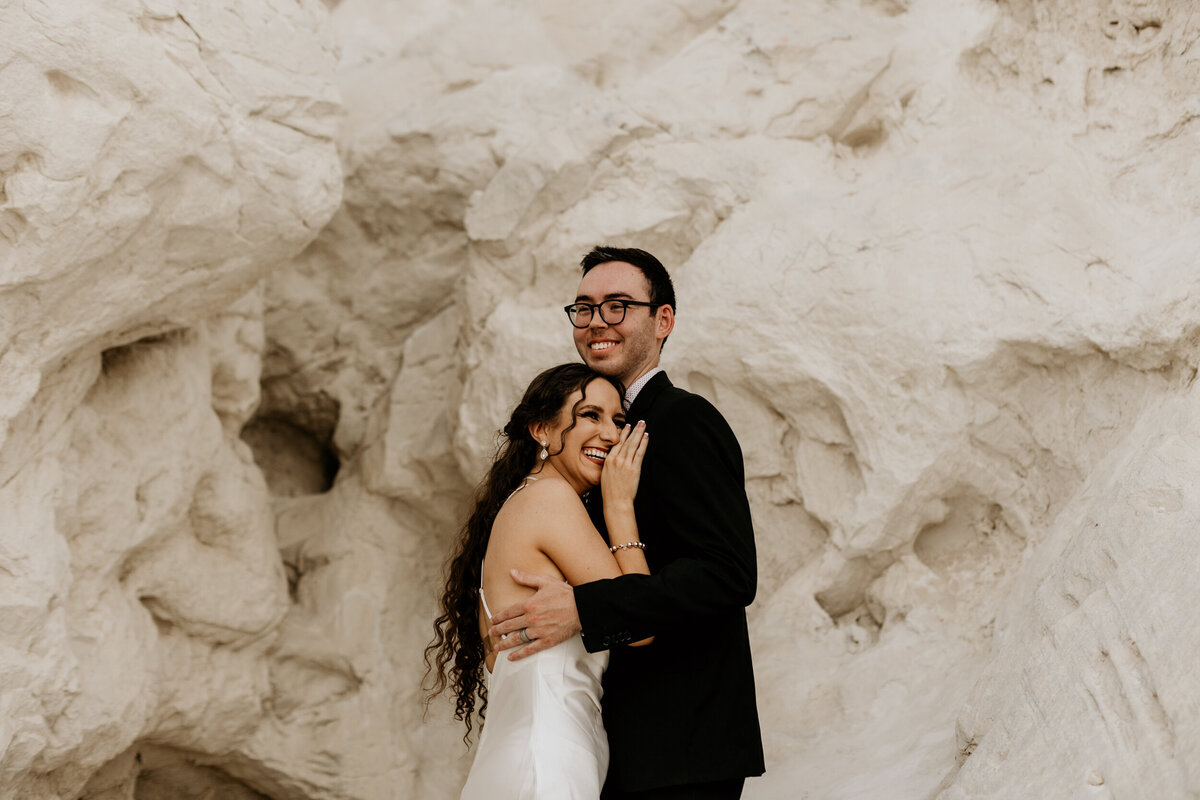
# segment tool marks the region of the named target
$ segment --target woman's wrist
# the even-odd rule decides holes
[[[609,512],[625,514],[633,514],[634,510],[634,505],[633,498],[626,498],[622,497],[614,498],[606,498],[603,499],[606,516]]]

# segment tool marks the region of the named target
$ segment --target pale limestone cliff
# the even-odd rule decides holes
[[[227,308],[279,263],[293,257],[327,222],[341,199],[341,174],[333,138],[336,127],[335,48],[323,5],[110,1],[98,3],[5,4],[0,7],[0,473],[0,796],[15,798],[131,797],[141,769],[178,762],[180,752],[212,757],[238,751],[260,725],[272,687],[267,658],[291,602],[274,532],[271,496],[239,429],[257,404],[262,338],[261,314],[252,298]],[[139,754],[147,742],[160,748],[157,759]]]
[[[419,687],[442,562],[501,423],[530,376],[574,355],[561,306],[573,296],[579,256],[598,241],[653,250],[675,275],[680,319],[663,358],[673,380],[713,399],[741,437],[758,537],[761,587],[751,617],[769,773],[747,784],[746,798],[1184,798],[1200,795],[1194,595],[1197,453],[1195,369],[1200,333],[1197,8],[1165,0],[945,0],[622,2],[592,7],[455,0],[210,7],[111,0],[88,12],[0,8],[2,101],[0,164],[0,641],[0,783],[12,797],[159,798],[455,798],[471,757],[443,702],[424,710]]]

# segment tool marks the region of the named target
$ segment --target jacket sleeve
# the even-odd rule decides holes
[[[652,496],[638,499],[654,507],[652,514],[639,514],[639,527],[649,519],[662,530],[641,530],[649,548],[656,541],[673,541],[679,555],[649,575],[627,575],[580,585],[574,591],[586,649],[594,652],[741,609],[753,602],[756,590],[756,555],[749,506],[745,491],[743,458],[735,436],[720,413],[702,397],[689,394],[654,424],[649,445],[660,450],[646,468],[654,471],[642,481],[655,488]]]

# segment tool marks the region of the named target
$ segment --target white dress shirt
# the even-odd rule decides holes
[[[662,367],[655,367],[636,380],[626,391],[624,401],[625,408],[629,409],[644,386],[657,374],[664,371]]]

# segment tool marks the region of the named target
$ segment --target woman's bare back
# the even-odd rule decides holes
[[[532,489],[538,479],[530,476],[509,497],[499,511],[493,525],[483,564],[482,591],[490,608],[495,609],[522,602],[534,594],[534,590],[517,583],[511,578],[510,569],[516,569],[563,578],[562,572],[540,548],[533,533],[539,516],[539,492]],[[489,673],[493,669],[495,656],[488,641],[489,619],[482,601],[479,605],[479,626],[487,649],[486,664]]]

